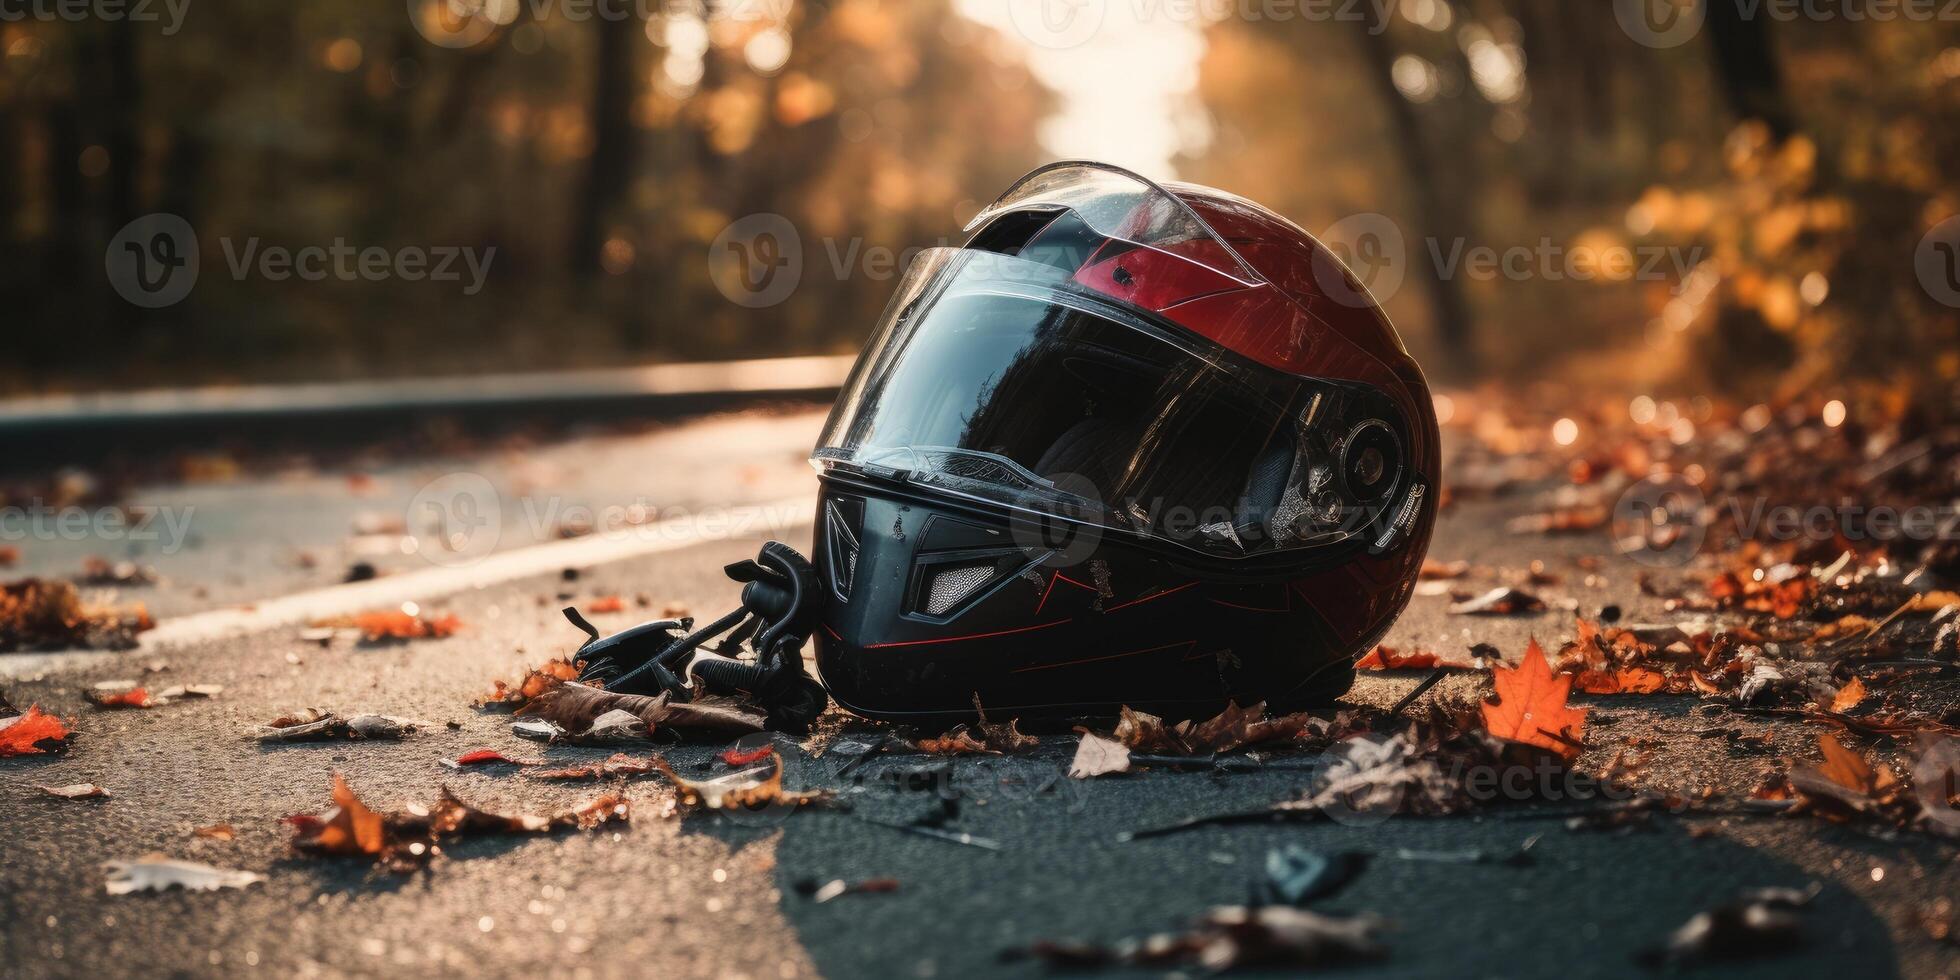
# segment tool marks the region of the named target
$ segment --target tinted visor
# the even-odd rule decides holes
[[[1403,479],[1402,431],[1385,400],[1368,388],[1303,379],[1240,361],[1172,324],[1079,287],[1055,265],[982,251],[935,249],[916,260],[831,415],[814,458],[819,464],[1066,519],[1089,521],[1227,557],[1340,544],[1379,526]]]

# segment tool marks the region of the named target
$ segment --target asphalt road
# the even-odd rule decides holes
[[[843,788],[852,813],[815,810],[742,821],[661,815],[669,792],[658,777],[633,782],[634,823],[615,832],[465,841],[420,875],[388,876],[355,862],[292,857],[282,816],[326,810],[331,773],[342,772],[373,807],[432,801],[441,785],[484,807],[554,811],[591,796],[592,788],[541,784],[514,775],[448,771],[438,761],[482,746],[557,760],[602,758],[609,749],[545,748],[512,737],[508,717],[469,707],[491,680],[576,646],[558,606],[613,592],[716,614],[735,598],[719,566],[753,551],[755,540],[729,540],[586,570],[573,582],[556,573],[472,588],[434,605],[468,624],[460,636],[380,648],[303,643],[295,627],[173,650],[90,659],[0,688],[79,720],[82,733],[63,757],[0,761],[0,962],[9,976],[436,973],[499,976],[904,976],[1039,975],[1039,965],[1000,961],[1001,951],[1044,938],[1111,941],[1174,928],[1210,906],[1244,901],[1268,850],[1284,843],[1376,854],[1367,871],[1323,909],[1377,912],[1392,921],[1386,961],[1328,970],[1329,976],[1635,976],[1630,955],[1741,888],[1821,882],[1802,944],[1784,954],[1708,968],[1719,976],[1942,976],[1960,973],[1955,949],[1926,937],[1917,914],[1934,897],[1960,895],[1953,847],[1910,836],[1887,840],[1809,820],[1753,817],[1664,818],[1635,831],[1570,831],[1545,808],[1508,807],[1480,817],[1218,827],[1126,843],[1119,832],[1292,798],[1306,777],[1285,761],[1231,774],[1154,772],[1082,782],[1062,778],[1075,738],[1051,735],[1031,757],[959,760],[937,789],[902,789],[873,763],[849,784],[826,775],[822,739],[793,752],[792,777]],[[1591,767],[1632,736],[1659,739],[1647,784],[1744,794],[1779,756],[1809,754],[1815,730],[1743,720],[1740,727],[1771,733],[1771,749],[1751,755],[1695,733],[1711,725],[1691,698],[1593,699]],[[1591,609],[1615,601],[1632,621],[1663,615],[1636,595],[1631,569],[1608,562],[1590,588],[1574,559],[1610,550],[1602,538],[1508,537],[1501,518],[1531,505],[1517,500],[1462,503],[1443,526],[1432,553],[1515,570],[1538,558],[1562,581],[1537,591]],[[245,737],[252,726],[304,706],[395,714],[432,723],[410,741],[266,747]],[[1567,613],[1504,621],[1449,616],[1444,598],[1419,598],[1388,642],[1454,650],[1478,640],[1515,653],[1529,633],[1549,642],[1571,631]],[[107,896],[100,864],[152,852],[265,874],[268,881],[242,891]],[[152,683],[223,683],[222,697],[143,711],[96,712],[79,695],[91,682],[132,677],[159,658],[168,664]],[[858,818],[904,821],[939,808],[942,792],[960,797],[952,827],[999,841],[997,853],[899,832]],[[215,553],[173,571],[176,588],[243,574],[242,594],[271,593],[291,583],[258,580]],[[897,878],[898,891],[818,902],[798,892],[799,882]],[[1437,861],[1435,852],[1510,852],[1539,834],[1528,865]],[[1350,698],[1385,703],[1408,691],[1414,676],[1365,677]],[[783,451],[753,479],[779,491],[811,480]],[[51,799],[33,786],[96,781],[114,795],[94,803]],[[708,760],[720,745],[674,748],[683,772]],[[229,843],[192,836],[192,828],[225,821],[239,830]],[[230,501],[237,528],[254,527],[254,495]],[[598,618],[608,631],[634,622],[637,610]],[[1488,682],[1466,675],[1444,683],[1471,692]],[[705,480],[685,490],[706,498],[722,488]]]

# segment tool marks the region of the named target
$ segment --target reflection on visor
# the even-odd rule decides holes
[[[949,251],[917,262],[829,421],[816,454],[819,463],[1031,511],[1091,520],[1214,553],[1238,555],[1343,542],[1375,525],[1401,475],[1400,443],[1383,402],[1365,390],[1238,366],[1199,342],[1076,288],[1054,267],[989,253]]]

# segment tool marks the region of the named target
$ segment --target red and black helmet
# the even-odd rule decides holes
[[[1257,204],[1207,187],[1156,183],[1110,165],[1066,161],[1031,172],[973,220],[965,246],[926,251],[911,265],[837,401],[812,458],[822,477],[815,562],[828,596],[816,637],[822,678],[840,705],[867,716],[925,721],[972,714],[976,697],[990,711],[1023,716],[1113,713],[1121,705],[1179,717],[1215,712],[1229,700],[1289,707],[1330,701],[1352,684],[1354,659],[1380,636],[1408,601],[1431,534],[1439,472],[1437,422],[1423,377],[1376,303],[1331,253],[1301,228]]]

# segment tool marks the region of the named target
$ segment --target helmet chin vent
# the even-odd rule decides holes
[[[829,501],[826,506],[826,529],[829,536],[828,569],[831,589],[839,600],[848,601],[853,587],[860,544],[855,528],[862,520],[862,501],[846,499]]]
[[[944,615],[985,586],[994,578],[996,564],[989,562],[981,564],[962,565],[935,571],[929,582],[923,611],[929,615]]]

